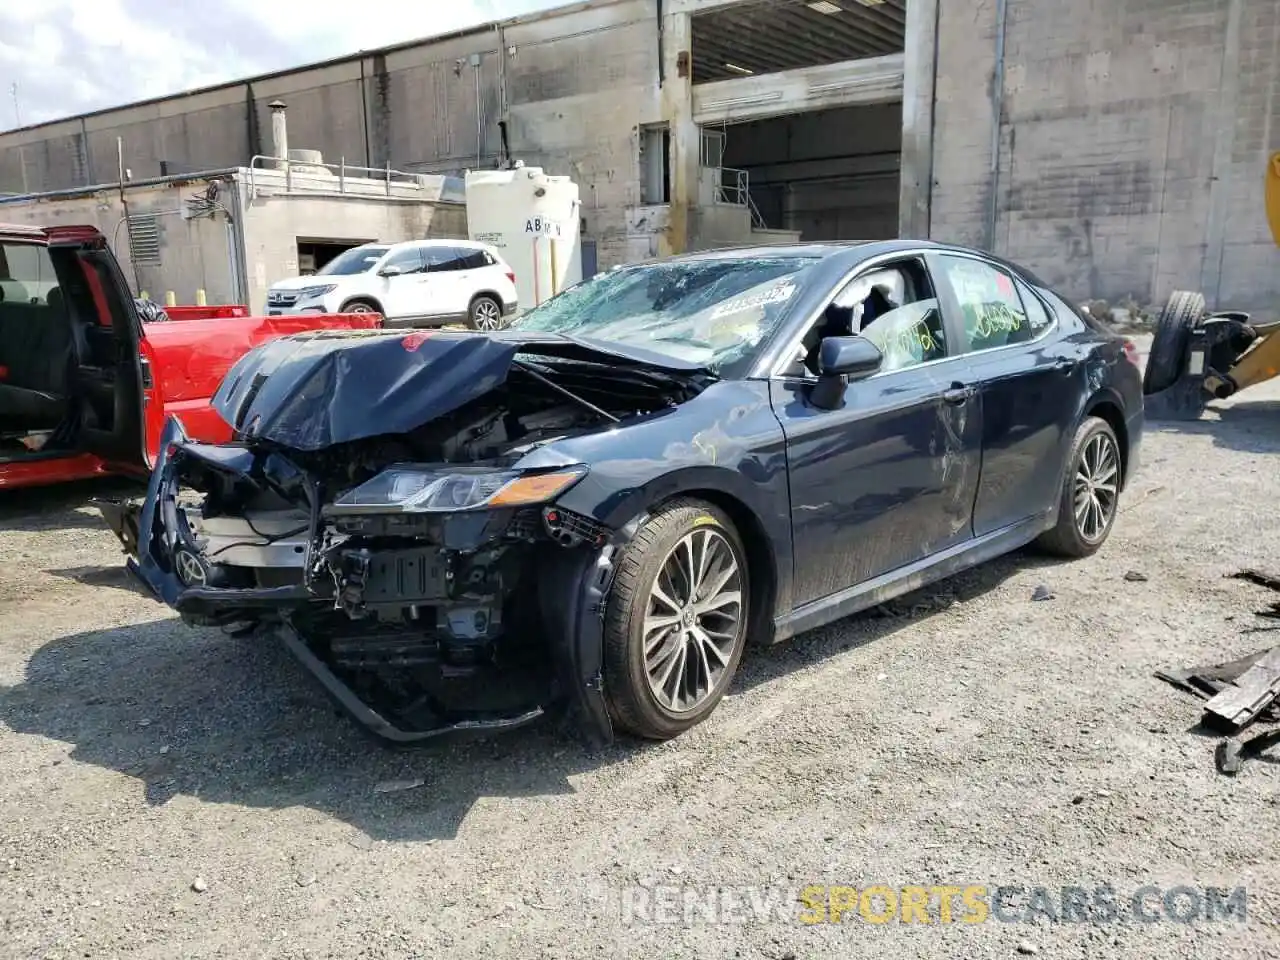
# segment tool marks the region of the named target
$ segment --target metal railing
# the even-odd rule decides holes
[[[748,171],[736,168],[720,167],[718,171],[715,192],[715,202],[725,204],[745,207],[749,212],[753,229],[767,229],[767,225],[750,195]]]
[[[412,192],[425,190],[429,182],[442,179],[434,176],[407,172],[394,169],[388,163],[382,167],[374,168],[347,164],[344,157],[336,164],[275,157],[266,155],[256,155],[251,158],[249,168],[249,189],[251,198],[256,196],[259,186],[274,185],[282,175],[285,193],[335,193],[340,195],[397,197],[413,199],[402,191]],[[263,177],[264,173],[270,175],[270,181]]]

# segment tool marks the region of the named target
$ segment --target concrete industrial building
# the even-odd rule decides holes
[[[1270,240],[1260,200],[1266,155],[1280,146],[1280,3],[1270,0],[593,0],[549,12],[177,96],[0,134],[0,193],[64,189],[113,179],[118,137],[135,178],[219,166],[242,166],[270,149],[268,103],[287,101],[292,143],[319,150],[327,161],[428,173],[452,173],[497,162],[505,133],[512,156],[575,179],[582,189],[584,230],[602,267],[651,255],[764,238],[853,239],[899,234],[967,242],[1012,255],[1074,296],[1158,302],[1174,287],[1200,287],[1212,302],[1269,313],[1280,300],[1280,257]]]

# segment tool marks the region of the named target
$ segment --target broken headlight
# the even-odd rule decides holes
[[[393,465],[368,481],[337,498],[328,513],[451,512],[523,506],[543,503],[555,497],[580,480],[587,473],[584,466],[547,473],[529,474],[514,471],[496,471],[491,469],[459,467],[444,469],[411,465]]]

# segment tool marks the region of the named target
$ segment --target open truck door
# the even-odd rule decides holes
[[[92,226],[41,228],[0,224],[0,488],[27,486],[112,472],[145,473],[149,463],[143,443],[145,411],[144,371],[139,350],[140,328],[128,287],[100,232]]]
[[[113,472],[140,475],[150,469],[151,459],[146,442],[147,409],[156,406],[150,360],[144,353],[142,327],[127,282],[105,239],[96,229],[77,227],[48,228],[50,254],[64,287],[78,357],[76,385],[84,399],[85,410],[76,445],[78,451],[98,457]]]

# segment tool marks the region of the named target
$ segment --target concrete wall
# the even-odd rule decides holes
[[[133,262],[120,196],[116,189],[12,202],[0,203],[0,221],[35,225],[92,224],[105,234],[134,292],[146,291],[154,300],[163,301],[166,291],[174,291],[178,303],[195,303],[197,290],[204,290],[211,305],[246,301],[254,312],[264,312],[266,291],[271,282],[297,275],[297,243],[299,239],[364,241],[378,239],[390,242],[431,237],[462,238],[468,234],[464,205],[379,197],[380,184],[368,182],[369,197],[268,192],[283,185],[283,175],[257,173],[258,198],[251,198],[244,170],[232,180],[224,180],[220,199],[234,212],[238,196],[243,196],[244,278],[247,297],[239,293],[235,275],[241,271],[226,218],[184,220],[178,213],[187,198],[205,192],[206,181],[129,186],[126,195],[131,217],[155,215],[159,234],[159,262]],[[427,188],[428,196],[438,196],[440,191]],[[361,186],[349,181],[348,188],[354,190]]]
[[[513,21],[492,28],[337,63],[266,77],[213,90],[104,112],[79,119],[0,134],[0,193],[48,191],[114,180],[117,175],[117,138],[123,139],[124,163],[135,179],[159,176],[163,159],[173,173],[247,165],[252,154],[272,154],[269,102],[278,98],[288,106],[289,146],[321,150],[326,161],[431,173],[493,165],[500,151],[499,120],[507,116],[512,154],[555,175],[571,175],[580,185],[588,236],[597,240],[602,269],[627,259],[630,250],[654,246],[647,218],[639,214],[638,125],[658,121],[658,24],[653,0],[616,0]]]
[[[768,227],[799,230],[804,240],[854,240],[895,238],[898,234],[898,185],[901,139],[901,104],[847,107],[727,126],[724,165],[747,170],[753,198]]]
[[[998,32],[996,0],[972,0],[967,4],[940,4],[933,160],[932,237],[991,246],[1020,260],[1076,298],[1099,297],[1161,304],[1173,288],[1203,289],[1212,304],[1274,315],[1280,312],[1280,254],[1269,237],[1261,201],[1267,153],[1280,149],[1280,4],[1273,0],[1078,0],[1006,0],[1004,81],[999,82],[995,55]],[[997,107],[1002,118],[994,177],[991,134]],[[1003,93],[1003,105],[993,102],[992,90]]]
[[[177,213],[187,197],[203,191],[205,183],[132,187],[127,194],[130,216],[155,215],[159,234],[159,263],[133,263],[119,193],[113,190],[64,197],[0,204],[0,221],[36,225],[95,225],[107,238],[135,294],[144,290],[155,300],[163,302],[166,290],[173,290],[179,303],[195,303],[197,290],[205,290],[209,304],[236,303],[226,217],[221,215],[214,219],[183,220]]]

